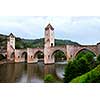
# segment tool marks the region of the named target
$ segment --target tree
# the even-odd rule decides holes
[[[79,75],[79,69],[78,65],[77,60],[72,60],[74,61],[69,61],[66,67],[65,68],[64,81],[65,82],[67,82],[71,81],[71,80]]]
[[[64,78],[64,82],[69,82],[74,78],[83,74],[89,71],[94,68],[95,64],[94,66],[95,62],[94,64],[94,57],[93,59],[94,55],[88,52],[86,53],[87,52],[83,53],[85,52],[78,54],[78,56],[76,57],[77,58],[72,61],[69,61],[66,67],[65,68]]]
[[[81,51],[81,52],[77,54],[76,59],[78,60],[85,55],[85,52]]]
[[[78,60],[79,71],[80,75],[85,73],[89,71],[90,69],[88,66],[87,60],[84,56],[82,57]]]
[[[97,61],[100,61],[100,53],[97,57]]]
[[[73,79],[72,81],[71,79],[71,83],[93,83],[91,82],[95,83],[93,82],[97,83],[95,82],[100,82],[100,65],[97,66],[97,67],[86,73]]]
[[[55,82],[54,78],[51,74],[47,74],[44,78],[44,82],[47,83],[51,83]]]
[[[87,61],[88,65],[89,64],[94,61],[94,55],[92,53],[88,52],[85,54],[85,57]]]

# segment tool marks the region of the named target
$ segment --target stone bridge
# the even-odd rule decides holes
[[[50,57],[49,62],[50,60],[50,59],[54,59],[54,54],[58,51],[62,51],[65,55],[67,60],[69,60],[75,58],[77,54],[83,50],[87,50],[93,52],[96,56],[100,54],[100,45],[98,44],[96,45],[79,45],[81,46],[76,45],[72,45],[58,46],[52,47],[50,48],[50,52],[49,53]],[[15,52],[15,62],[25,62],[26,61],[28,63],[34,63],[38,62],[38,59],[37,54],[40,52],[44,54],[44,48],[29,48],[25,49],[16,49]],[[54,60],[50,62],[52,63],[56,62],[54,61]]]
[[[26,54],[27,56],[27,49],[15,49],[15,58],[14,56],[15,62],[25,62],[27,57]]]
[[[72,58],[75,58],[77,54],[83,50],[87,50],[93,52],[96,56],[100,54],[99,48],[100,50],[100,45],[99,44],[97,45],[82,45],[78,46],[74,45],[67,45],[67,58],[68,60]]]
[[[40,54],[40,52],[44,54],[44,48],[29,48],[25,49],[16,49],[15,52],[15,62],[25,62],[25,61],[29,63],[34,63],[38,62],[38,57],[37,56],[39,52]],[[65,56],[67,54],[66,51],[66,46],[57,46],[55,47],[51,47],[51,50],[50,55],[52,58],[53,60],[54,54],[57,52],[55,51],[60,51],[64,52]]]
[[[15,62],[24,62],[26,61],[28,63],[36,63],[38,61],[38,57],[37,56],[39,52],[43,53],[44,55],[44,64],[48,64],[55,63],[55,58],[54,56],[57,51],[61,51],[65,54],[67,61],[71,59],[75,58],[75,57],[80,51],[84,50],[88,50],[92,52],[97,56],[100,54],[100,43],[98,43],[95,45],[69,45],[59,46],[55,46],[54,30],[54,29],[49,23],[45,29],[45,33],[44,31],[45,35],[44,40],[44,48],[34,48],[20,49],[16,49],[15,46],[15,37],[12,33],[8,36],[7,43],[7,59],[9,60],[13,60]]]
[[[49,54],[50,58],[49,56],[50,60],[49,58],[50,63],[55,63],[54,55],[57,51],[61,51],[65,54],[67,61],[76,57],[77,54],[83,50],[87,50],[93,52],[97,57],[100,53],[100,45],[99,43],[96,45],[71,45],[57,46],[51,47],[49,48],[50,50]],[[40,52],[44,54],[45,57],[44,48],[29,48],[25,49],[15,49],[13,53],[12,52],[10,56],[12,61],[12,57],[14,61],[15,62],[21,62],[34,63],[38,62],[38,59],[37,54]],[[5,50],[3,51],[1,51],[0,54],[4,56],[8,55],[7,54],[7,51]]]

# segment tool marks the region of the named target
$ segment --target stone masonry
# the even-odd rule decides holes
[[[77,46],[79,45],[75,46],[77,45],[69,45],[59,46],[55,46],[54,30],[54,28],[50,25],[52,24],[48,24],[45,28],[44,36],[45,38],[44,44],[44,48],[35,48],[19,49],[15,49],[15,37],[12,33],[8,36],[7,43],[7,60],[15,62],[22,62],[27,61],[27,63],[36,63],[38,60],[37,56],[38,52],[42,52],[44,55],[44,64],[48,64],[55,63],[54,55],[56,51],[60,50],[61,51],[65,54],[67,61],[74,58],[80,51],[86,49],[84,50],[89,50],[93,52],[96,56],[100,54],[100,43],[97,43],[97,45],[83,45]]]

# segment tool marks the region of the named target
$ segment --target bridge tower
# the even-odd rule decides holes
[[[14,54],[15,56],[15,37],[11,32],[10,34],[7,38],[7,60],[10,61],[14,61],[14,56],[15,58]]]
[[[44,39],[45,37],[44,50],[44,63],[47,64],[54,63],[54,58],[51,58],[50,52],[51,54],[51,48],[55,46],[54,32],[54,28],[50,25],[52,24],[48,24],[45,28],[45,35]]]

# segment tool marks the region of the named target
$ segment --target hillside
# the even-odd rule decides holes
[[[16,49],[25,48],[32,48],[39,47],[43,47],[44,42],[44,38],[36,39],[32,40],[26,39],[22,39],[18,37],[16,39],[16,45],[15,43]],[[70,41],[72,40],[67,40],[55,39],[55,45],[58,46],[69,44],[72,45],[81,45],[76,42]],[[5,50],[7,41],[7,36],[5,35],[1,35],[0,33],[0,48],[4,48]]]

